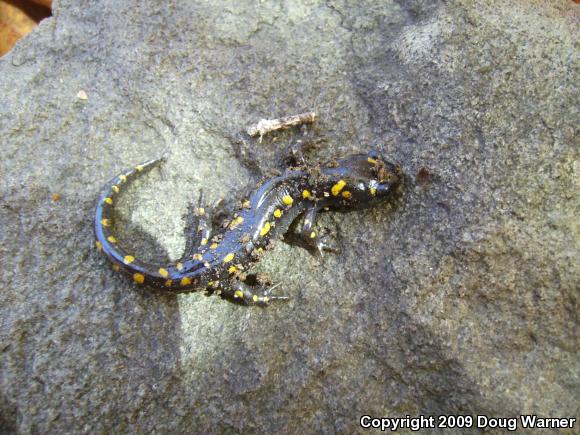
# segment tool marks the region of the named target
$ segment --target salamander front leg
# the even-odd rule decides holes
[[[328,243],[325,236],[319,234],[313,229],[318,210],[315,206],[305,211],[302,229],[299,233],[288,233],[284,235],[284,240],[291,244],[294,244],[302,247],[308,250],[312,254],[322,256],[324,251],[337,253],[341,251],[335,248]]]
[[[230,287],[226,290],[222,291],[222,295],[227,298],[237,302],[238,301],[246,305],[267,306],[271,303],[277,301],[285,301],[289,300],[289,297],[282,295],[272,295],[271,292],[280,285],[280,283],[273,286],[267,287],[263,285],[259,285],[251,286],[242,281],[236,280],[235,279],[230,282]]]
[[[324,141],[322,138],[317,140],[300,140],[293,144],[288,147],[287,152],[286,162],[289,166],[294,167],[299,166],[306,165],[307,161],[305,155],[310,151],[316,148],[320,143]]]

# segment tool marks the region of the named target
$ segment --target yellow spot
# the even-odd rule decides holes
[[[140,273],[136,273],[134,274],[133,275],[133,280],[138,284],[142,284],[144,283],[145,279],[144,275]]]
[[[276,209],[273,214],[276,218],[280,218],[282,215],[282,211],[280,209]]]
[[[107,240],[111,243],[116,243],[117,241],[115,237],[114,236],[111,236],[107,237]]]
[[[283,204],[288,205],[286,206],[291,206],[293,203],[293,198],[289,195],[285,195],[282,199]]]
[[[244,218],[240,216],[237,216],[230,224],[230,229],[232,229],[236,228],[236,227],[244,222]]]
[[[98,250],[98,251],[102,251],[102,245],[100,241],[99,243],[98,239],[96,242],[95,240],[95,245]]]
[[[216,249],[219,245],[217,243],[213,243],[210,245],[210,249]]]
[[[302,194],[303,198],[306,199],[310,199],[312,200],[314,198],[309,190],[304,190]]]
[[[229,226],[230,229],[235,229],[237,226],[236,219],[232,219],[234,220],[230,221]]]
[[[342,197],[346,199],[350,199],[352,196],[351,192],[349,191],[343,191],[342,193]]]
[[[339,180],[336,184],[332,186],[331,191],[331,192],[333,196],[337,196],[339,194],[346,184],[347,183],[343,180]]]
[[[128,255],[124,257],[124,261],[127,265],[128,264],[132,263],[135,259],[133,256],[129,255]]]
[[[251,208],[251,202],[249,200],[245,200],[242,204],[243,209],[244,208],[249,208],[247,209]]]
[[[265,296],[264,298],[263,296],[263,302],[267,303],[269,301],[269,297]]]
[[[316,233],[314,231],[310,233],[310,238],[314,238],[316,237]]]
[[[370,157],[369,158],[368,156],[367,161],[372,164],[376,164],[377,162],[377,160]]]
[[[207,285],[210,287],[216,286],[215,285],[215,281],[209,281]]]
[[[120,177],[118,178],[122,181],[120,182],[126,182],[127,180],[127,179],[126,175],[122,174],[118,176]]]
[[[253,295],[252,298],[253,301],[256,302],[258,301],[258,297],[257,295]]]
[[[217,288],[219,285],[219,281],[213,281],[212,280],[211,285],[213,288]]]
[[[104,227],[106,227],[110,226],[110,220],[108,219],[103,219],[102,218],[101,223]]]
[[[135,169],[140,172],[143,171],[144,167],[142,165],[138,165],[134,167],[136,168]]]
[[[260,232],[260,235],[263,237],[269,232],[271,227],[269,222],[267,221],[262,228]]]
[[[208,243],[208,239],[207,238],[203,238],[201,241],[201,245],[204,246]]]
[[[226,255],[223,260],[224,263],[227,263],[233,260],[235,255],[234,253],[230,253]]]
[[[183,269],[183,264],[181,262],[177,262],[175,267],[176,267],[177,270],[180,271]]]
[[[114,185],[113,184],[112,189],[115,193],[119,193],[120,190],[118,186]]]
[[[180,285],[183,286],[187,286],[187,285],[191,284],[191,278],[187,277],[183,277],[180,281]]]
[[[374,187],[370,187],[370,192],[372,196],[376,196],[377,189]]]
[[[193,255],[193,259],[200,261],[202,261],[203,260],[203,256],[201,254],[197,253]]]
[[[167,287],[171,287],[173,283],[174,282],[170,279],[166,280],[164,285]]]
[[[228,272],[231,274],[236,272],[237,270],[236,266],[233,266],[233,265],[229,267]]]
[[[114,204],[113,203],[113,202],[112,198],[108,197],[107,196],[104,200],[104,202],[110,205]]]
[[[198,210],[198,214],[201,216],[205,214],[205,209],[203,207],[199,207]]]
[[[168,271],[164,268],[159,268],[158,272],[161,276],[165,278],[166,277],[169,275]]]
[[[119,272],[120,268],[119,264],[113,264],[113,266],[112,267],[115,272]]]
[[[240,290],[236,290],[234,294],[234,298],[242,298],[243,296],[243,292]]]

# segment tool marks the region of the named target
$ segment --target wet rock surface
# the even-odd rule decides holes
[[[54,15],[0,60],[0,184],[1,338],[0,415],[3,431],[37,432],[182,431],[353,431],[361,415],[388,416],[456,414],[577,416],[579,243],[578,238],[578,6],[569,1],[511,1],[487,5],[473,1],[295,2],[283,6],[264,3],[215,2],[187,6],[179,2],[62,2],[55,3]],[[319,260],[296,248],[279,243],[257,268],[279,283],[292,301],[265,309],[244,308],[200,293],[176,296],[141,290],[114,273],[94,249],[91,221],[94,202],[102,183],[129,166],[167,152],[168,163],[127,191],[119,208],[119,239],[144,259],[178,258],[184,245],[183,216],[202,188],[209,202],[235,199],[281,158],[283,148],[305,134],[326,140],[311,158],[325,159],[375,147],[401,165],[407,175],[404,192],[393,204],[375,210],[323,215],[317,227],[330,233],[342,252]],[[314,129],[296,129],[257,140],[242,135],[247,126],[260,119],[297,113],[314,109],[320,118]]]

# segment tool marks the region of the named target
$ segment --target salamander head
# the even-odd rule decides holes
[[[376,197],[382,200],[385,196],[389,196],[399,185],[402,181],[403,177],[403,173],[401,168],[398,164],[394,164],[387,161],[382,155],[375,151],[370,151],[367,156],[367,162],[372,165],[371,170],[372,176],[368,180],[369,189],[376,188]]]
[[[341,206],[348,208],[351,203],[353,208],[357,208],[374,205],[390,196],[396,189],[403,179],[403,174],[399,165],[388,162],[381,154],[375,151],[364,154],[354,154],[335,161],[332,168],[328,168],[325,172],[332,176],[334,183],[331,189],[332,196],[342,198]]]

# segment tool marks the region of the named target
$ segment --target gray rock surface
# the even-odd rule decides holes
[[[579,6],[570,1],[384,1],[275,2],[85,1],[55,1],[55,13],[0,60],[0,316],[0,420],[4,432],[168,432],[172,431],[251,432],[352,432],[362,414],[385,416],[457,414],[579,416],[578,291],[580,281],[578,96]],[[317,225],[333,234],[343,253],[319,261],[300,249],[279,244],[259,266],[292,297],[291,302],[264,309],[245,308],[202,294],[171,296],[138,289],[114,273],[93,248],[92,209],[100,186],[122,169],[166,152],[170,158],[163,168],[137,184],[123,199],[119,237],[143,257],[176,259],[184,248],[183,215],[202,187],[210,201],[233,198],[280,158],[282,148],[301,134],[297,129],[256,141],[241,135],[247,125],[262,118],[316,110],[320,120],[313,134],[328,141],[315,155],[321,159],[377,146],[408,173],[403,196],[390,207],[342,215],[326,214]],[[432,174],[426,181],[414,176],[422,166]]]

